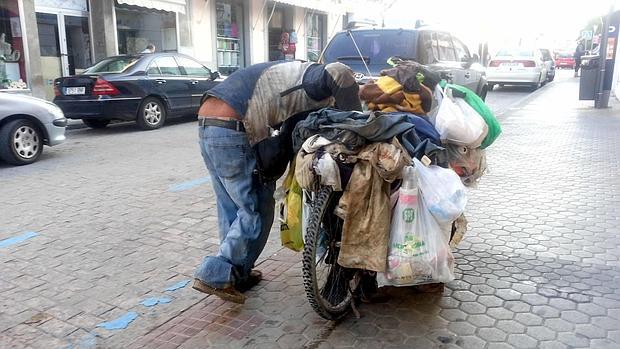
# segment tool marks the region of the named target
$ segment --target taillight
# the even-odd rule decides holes
[[[59,96],[61,95],[60,90],[57,85],[56,86],[55,84],[53,88],[55,96]]]
[[[489,66],[492,67],[499,67],[499,66],[501,62],[497,60],[492,60],[491,62],[490,60]]]
[[[93,86],[92,93],[94,95],[109,95],[111,96],[120,94],[120,91],[109,82],[101,78],[97,78],[95,85]]]

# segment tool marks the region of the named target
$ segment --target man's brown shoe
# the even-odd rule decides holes
[[[240,282],[235,285],[235,289],[242,293],[247,291],[257,284],[262,280],[263,275],[261,271],[253,269],[245,280]]]
[[[193,288],[199,291],[207,294],[214,295],[226,301],[242,304],[245,302],[246,297],[233,287],[226,288],[222,289],[212,287],[208,285],[197,279],[194,279]]]

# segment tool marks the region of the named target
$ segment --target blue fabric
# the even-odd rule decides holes
[[[255,153],[249,144],[246,133],[219,127],[199,127],[199,140],[202,156],[209,172],[217,199],[220,245],[218,255],[205,257],[194,276],[206,284],[216,288],[228,288],[244,280],[249,274],[265,245],[273,222],[275,203],[273,197],[276,182],[261,184],[253,174],[256,164]]]
[[[287,61],[276,61],[257,64],[251,66],[247,68],[237,70],[213,88],[209,90],[208,95],[216,97],[224,101],[236,111],[240,116],[244,117],[248,107],[248,101],[251,99],[258,80],[264,71],[270,67],[277,64],[285,63]]]

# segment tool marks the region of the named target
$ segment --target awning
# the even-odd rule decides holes
[[[332,14],[341,14],[346,12],[343,7],[328,0],[273,0],[278,3],[282,3],[290,5],[314,10]]]
[[[117,0],[118,4],[123,4],[142,7],[171,12],[176,12],[180,13],[185,14],[186,10],[186,0]]]

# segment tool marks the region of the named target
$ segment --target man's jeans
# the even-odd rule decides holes
[[[217,198],[220,244],[218,256],[206,256],[194,276],[214,288],[228,288],[245,279],[265,246],[273,222],[275,202],[273,196],[276,183],[261,185],[253,173],[256,163],[255,154],[245,133],[221,127],[209,126],[199,128],[199,141],[203,158],[211,177],[213,186]]]

